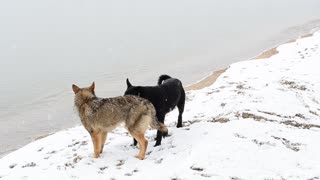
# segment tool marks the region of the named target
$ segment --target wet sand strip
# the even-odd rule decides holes
[[[185,88],[186,91],[194,90],[198,90],[209,86],[213,84],[219,76],[227,70],[227,68],[226,68],[215,71],[210,75],[202,80],[194,84],[190,85],[186,87]],[[278,54],[277,47],[275,47],[273,48],[263,52],[254,58],[252,59],[264,59],[272,57],[274,55]],[[294,40],[289,41],[285,43],[283,44],[285,44],[297,41],[296,40],[304,38],[313,36],[313,34],[309,33],[310,34],[303,35]]]

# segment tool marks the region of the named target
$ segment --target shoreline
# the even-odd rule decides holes
[[[214,84],[215,82],[220,76],[222,74],[229,68],[227,67],[225,68],[214,71],[209,75],[205,77],[201,80],[185,87],[184,87],[186,91],[197,90],[204,89],[202,88],[208,87]],[[281,44],[277,46],[262,52],[253,58],[248,60],[257,60],[269,58],[279,53],[277,50],[277,48],[281,45],[289,43],[292,43],[300,39],[301,39],[313,36],[313,33],[309,33],[300,36],[295,39],[289,41]],[[242,59],[241,61],[237,61],[239,62],[243,61]]]
[[[227,67],[212,72],[210,75],[206,76],[202,79],[192,84],[188,85],[184,87],[185,91],[201,90],[202,89],[210,86],[213,85],[220,76],[222,74],[229,68]],[[253,58],[247,60],[261,60],[259,59],[269,58],[278,53],[278,51],[276,50],[278,46],[289,43],[294,42],[297,40],[312,36],[313,36],[313,33],[307,33],[309,34],[302,35],[298,37],[297,38],[281,44],[277,46],[262,52]],[[55,133],[50,133],[48,134],[47,134],[35,137],[28,143],[26,145],[32,142],[37,141],[53,134]],[[8,149],[7,153],[0,154],[0,159],[4,157],[12,152],[17,150],[21,148],[20,146],[20,148],[9,150]],[[245,61],[243,60],[239,60],[241,61],[236,61],[238,62]],[[63,130],[65,129],[60,129]]]

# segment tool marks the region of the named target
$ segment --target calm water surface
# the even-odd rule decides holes
[[[158,2],[146,0],[92,0],[88,1],[80,0],[57,0],[53,1],[43,0],[1,0],[0,5],[0,156],[24,145],[36,137],[74,126],[80,123],[73,110],[73,96],[70,84],[75,83],[81,86],[86,86],[95,80],[97,95],[102,96],[112,96],[123,95],[125,88],[125,79],[129,76],[133,84],[148,85],[155,84],[159,75],[165,73],[181,79],[186,85],[199,80],[213,71],[226,66],[231,63],[247,59],[253,57],[262,51],[307,33],[320,26],[320,0],[270,0],[266,1],[248,0],[196,0],[163,0]]]

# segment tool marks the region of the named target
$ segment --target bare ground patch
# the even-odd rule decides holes
[[[283,145],[284,145],[288,148],[296,152],[300,150],[300,148],[301,144],[299,143],[293,143],[288,140],[284,138],[273,136],[271,136],[275,139],[281,141]]]
[[[246,112],[242,112],[240,115],[239,111],[236,115],[236,117],[243,117],[241,118],[246,119],[250,118],[260,122],[263,121],[274,122],[278,122],[281,124],[282,124],[294,127],[305,129],[316,128],[320,128],[320,125],[313,124],[301,123],[297,122],[293,120],[278,121],[266,118],[265,117],[256,115],[252,113]],[[290,119],[292,119],[295,117],[304,117],[304,116],[300,114],[296,114],[295,116],[283,116],[271,113],[267,113],[270,115],[275,115],[279,117]]]
[[[230,121],[230,119],[222,117],[217,117],[219,118],[213,118],[211,122],[218,123],[226,123]]]
[[[285,80],[281,80],[280,83],[281,84],[286,86],[292,89],[293,89],[304,91],[308,89],[303,85],[298,85],[296,82],[292,81]]]
[[[283,124],[299,128],[305,129],[316,128],[320,128],[320,125],[313,124],[299,123],[295,121],[291,120],[286,120],[288,121],[279,122],[282,124]]]

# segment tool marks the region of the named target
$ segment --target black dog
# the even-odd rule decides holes
[[[167,75],[160,75],[158,82],[158,86],[132,86],[132,85],[127,78],[127,89],[124,95],[136,95],[144,98],[149,100],[154,106],[156,110],[156,114],[158,121],[164,123],[165,115],[177,106],[179,111],[178,121],[177,124],[177,128],[182,127],[182,114],[184,110],[185,100],[185,92],[182,85],[181,81],[177,79],[171,77]],[[162,137],[162,133],[159,131],[157,131],[156,143],[155,146],[157,146],[161,144]],[[138,141],[134,140],[134,145],[136,145]]]

